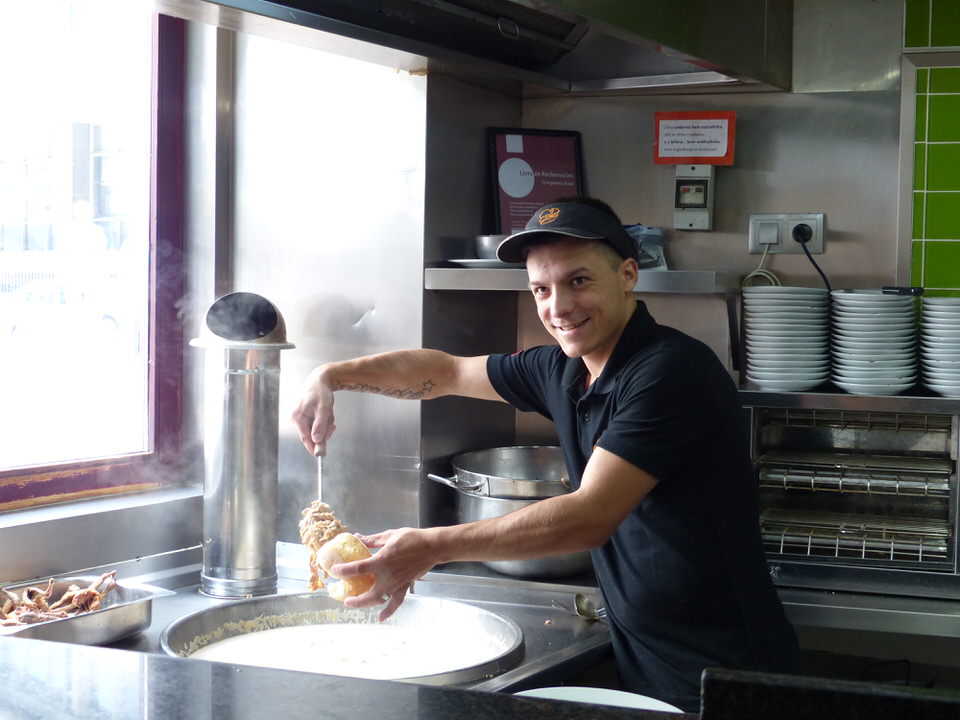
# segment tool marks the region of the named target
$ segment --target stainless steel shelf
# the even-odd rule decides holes
[[[842,393],[776,392],[747,389],[740,389],[741,402],[747,407],[788,408],[813,408],[827,410],[838,410],[897,413],[917,413],[955,415],[960,415],[960,398],[900,395],[892,396],[867,396]]]
[[[424,287],[428,290],[474,290],[497,291],[528,291],[528,278],[525,268],[461,268],[435,267],[425,268]],[[722,294],[740,293],[740,278],[732,273],[713,271],[676,271],[640,271],[635,291],[641,293]]]
[[[793,625],[801,626],[879,632],[889,632],[913,635],[960,638],[960,601],[923,598],[782,588],[777,588],[786,612]]]

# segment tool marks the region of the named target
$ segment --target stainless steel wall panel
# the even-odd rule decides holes
[[[904,3],[900,0],[794,0],[793,43],[794,49],[792,92],[879,91],[897,90],[899,82],[900,49],[902,44]]]
[[[281,540],[296,541],[300,510],[317,496],[317,462],[301,445],[289,416],[300,397],[304,378],[319,363],[404,347],[417,347],[420,341],[423,251],[425,79],[258,37],[241,34],[237,42],[235,268],[236,288],[268,296],[286,317],[288,339],[298,346],[283,357],[280,391],[278,535]],[[336,403],[337,430],[324,461],[324,497],[354,530],[366,532],[418,522],[419,444],[419,404],[364,394],[338,393]]]
[[[480,88],[444,75],[431,75],[428,94],[426,211],[424,244],[427,261],[474,256],[474,236],[490,232],[488,213],[490,198],[486,128],[492,126],[520,126],[520,101],[511,95]],[[516,344],[517,293],[510,292],[424,291],[422,345],[462,355],[473,355],[512,351]],[[450,456],[468,450],[512,444],[514,433],[514,411],[504,403],[445,398],[422,403],[422,452],[424,471],[447,471],[442,465]],[[421,488],[422,522],[426,525],[454,522],[454,491],[424,478]]]

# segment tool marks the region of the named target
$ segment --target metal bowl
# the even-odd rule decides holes
[[[244,634],[283,627],[331,624],[377,624],[378,608],[350,609],[326,595],[313,593],[253,598],[226,603],[193,613],[171,623],[160,635],[161,648],[168,655],[186,657],[211,643]],[[502,673],[515,665],[523,654],[523,633],[519,626],[508,618],[468,604],[442,599],[410,595],[385,623],[427,628],[434,634],[439,627],[450,643],[480,645],[497,648],[488,657],[473,665],[430,675],[388,678],[393,680],[430,685],[449,685],[467,683]]]
[[[478,258],[483,259],[497,259],[497,248],[502,240],[509,236],[505,234],[498,234],[496,235],[480,235],[476,236],[476,253]]]

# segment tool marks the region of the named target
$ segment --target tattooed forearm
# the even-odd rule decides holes
[[[398,399],[409,399],[414,400],[421,399],[428,394],[435,387],[435,383],[430,380],[426,380],[420,389],[416,390],[409,388],[384,388],[364,383],[359,383],[351,385],[343,384],[338,386],[338,390],[376,394]]]

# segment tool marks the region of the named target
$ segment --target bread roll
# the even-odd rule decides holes
[[[375,579],[374,575],[370,574],[348,577],[342,579],[330,572],[330,568],[339,563],[353,562],[371,557],[371,553],[363,543],[352,534],[348,532],[342,532],[321,546],[316,554],[316,561],[321,570],[326,574],[342,581],[328,585],[328,592],[331,597],[341,602],[347,597],[359,595],[369,590],[374,583]]]

